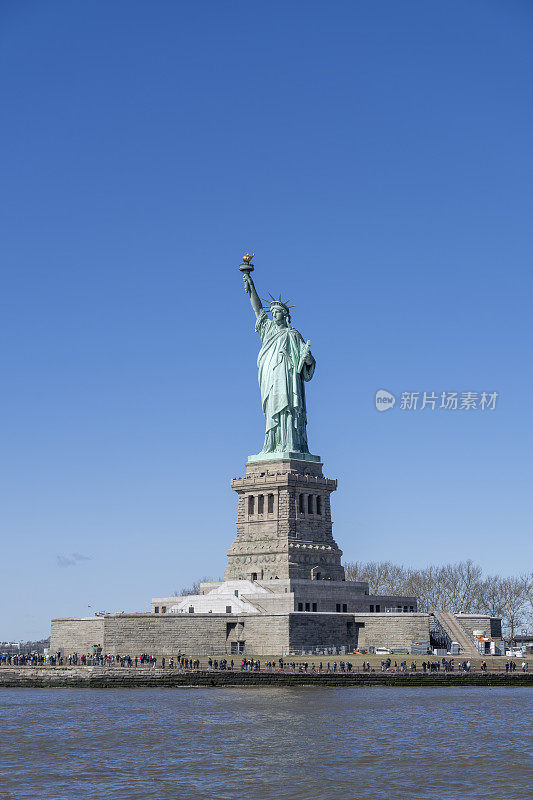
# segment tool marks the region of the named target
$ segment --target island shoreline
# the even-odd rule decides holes
[[[138,669],[86,666],[49,668],[37,667],[0,668],[0,688],[196,688],[227,688],[307,686],[328,687],[383,686],[506,686],[521,687],[533,685],[533,672],[430,672],[401,672],[329,673],[228,670],[218,671],[208,670]]]

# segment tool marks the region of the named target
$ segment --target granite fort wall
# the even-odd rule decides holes
[[[143,653],[165,656],[175,655],[180,652],[189,654],[207,652],[211,649],[224,653],[226,644],[226,624],[228,620],[220,615],[211,614],[181,615],[148,615],[119,615],[105,618],[105,652],[114,655],[136,655]]]
[[[243,643],[248,653],[264,654],[281,653],[288,647],[288,615],[261,615],[181,614],[177,615],[123,615],[106,618],[105,635],[105,652],[116,655],[147,653],[167,656],[174,655],[179,651],[193,655],[205,653],[230,653],[232,642]]]
[[[493,638],[501,638],[501,619],[492,617],[486,615],[454,614],[455,618],[468,635],[473,637],[473,630],[483,630],[486,636]]]
[[[410,648],[411,643],[418,640],[429,641],[430,637],[430,616],[425,613],[375,613],[371,614],[355,614],[355,622],[362,626],[359,632],[359,647],[367,649],[371,647],[389,647]]]
[[[180,651],[187,654],[230,653],[232,642],[244,642],[248,654],[282,654],[291,650],[344,646],[350,649],[376,647],[394,647],[409,648],[413,641],[430,639],[430,615],[425,613],[351,613],[289,612],[285,610],[281,613],[232,615],[228,614],[156,614],[114,615],[105,617],[56,619],[52,621],[51,651],[90,653],[94,644],[100,644],[106,654],[138,656],[142,652],[160,656],[171,656]],[[500,620],[486,616],[458,615],[457,619],[469,635],[478,628],[497,637]]]
[[[345,647],[351,650],[358,646],[358,626],[355,624],[353,614],[332,614],[304,613],[294,613],[289,615],[289,650],[310,649],[317,647]]]
[[[53,619],[51,623],[51,634],[50,651],[54,653],[59,651],[63,653],[92,653],[94,645],[104,646],[105,635],[104,630],[104,617],[89,617],[87,618],[71,618]]]
[[[243,626],[240,633],[241,638],[245,640],[247,653],[261,655],[283,654],[289,647],[289,614],[282,614],[260,615],[246,617],[243,621]]]
[[[126,655],[137,656],[143,653],[168,657],[179,652],[186,654],[230,653],[232,642],[243,642],[248,653],[282,653],[288,648],[289,642],[288,614],[272,615],[182,614],[177,615],[123,614],[89,619],[76,618],[52,620],[51,648],[53,652],[72,653],[92,653],[94,643],[101,645],[103,652],[112,655]]]

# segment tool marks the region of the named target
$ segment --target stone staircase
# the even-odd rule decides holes
[[[468,658],[479,657],[479,653],[473,639],[469,636],[451,612],[435,611],[434,616],[441,627],[449,637],[451,641],[457,642],[460,647],[460,655],[464,656]]]
[[[241,599],[248,603],[258,610],[262,614],[267,614],[269,613],[266,608],[259,603],[255,598],[253,599],[249,596],[241,594]]]

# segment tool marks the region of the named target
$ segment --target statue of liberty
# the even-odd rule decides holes
[[[319,462],[320,458],[309,453],[306,430],[306,408],[304,384],[313,377],[316,362],[310,351],[310,341],[305,342],[300,333],[290,325],[291,319],[289,302],[271,297],[268,302],[271,320],[262,304],[250,274],[253,269],[252,256],[246,254],[241,265],[246,292],[250,295],[251,304],[256,316],[255,332],[259,333],[262,345],[257,360],[263,412],[266,420],[266,431],[264,444],[261,453],[251,456],[249,460],[262,460],[290,458]]]

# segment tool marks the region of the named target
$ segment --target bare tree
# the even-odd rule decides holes
[[[353,562],[346,562],[344,565],[345,572],[345,576],[347,581],[356,582],[363,581],[367,580],[363,576],[364,566],[363,562],[357,561]]]
[[[526,617],[528,602],[527,590],[528,582],[527,576],[516,576],[518,577],[503,578],[502,583],[503,605],[503,622],[509,633],[510,638],[513,639],[518,628],[524,624]]]
[[[454,613],[471,613],[477,611],[477,600],[479,593],[479,587],[482,580],[482,568],[468,560],[454,564],[448,564],[443,567],[443,605],[445,609]]]
[[[200,582],[201,581],[197,580],[192,583],[190,587],[182,587],[180,594],[180,596],[197,595],[200,593]]]
[[[505,606],[503,587],[502,588],[503,579],[499,576],[495,575],[493,576],[487,576],[480,584],[478,594],[478,607],[480,612],[490,614],[491,616],[504,618],[504,604]]]
[[[504,630],[512,639],[520,626],[533,623],[533,573],[516,577],[483,576],[481,567],[470,560],[460,562],[429,566],[419,569],[408,568],[388,561],[378,562],[349,562],[344,566],[347,580],[368,582],[370,594],[417,596],[419,610],[428,613],[441,610],[457,613],[481,613],[501,618]]]
[[[526,590],[529,604],[533,607],[533,571],[526,576]]]
[[[369,590],[370,594],[394,594],[400,592],[406,582],[407,576],[407,572],[403,566],[394,564],[388,560],[381,562],[370,562],[366,563],[358,562],[350,562],[345,565],[345,573],[348,580],[359,581],[363,581],[369,583]]]
[[[430,565],[422,569],[410,571],[409,582],[405,587],[406,593],[417,597],[419,610],[428,613],[443,607],[443,597],[444,593],[443,588],[443,568],[434,565]]]
[[[207,582],[218,581],[222,580],[221,578],[213,579],[208,576],[203,576],[198,579],[194,581],[190,587],[183,587],[179,593],[178,593],[177,589],[174,593],[174,596],[185,596],[196,595],[200,594],[200,587],[201,583]]]
[[[532,618],[531,586],[532,580],[531,575],[504,577],[495,575],[486,577],[482,583],[480,593],[479,610],[484,613],[501,618],[504,632],[512,639],[520,626],[531,622]]]

